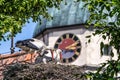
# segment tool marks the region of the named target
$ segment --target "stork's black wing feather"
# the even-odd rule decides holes
[[[28,47],[32,49],[39,50],[39,48],[30,42],[27,42],[26,45],[26,47]]]

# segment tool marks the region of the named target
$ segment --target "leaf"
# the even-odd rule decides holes
[[[95,32],[95,36],[97,34],[101,34],[103,32],[100,30],[96,30]]]
[[[77,0],[78,3],[80,0]]]
[[[90,38],[91,36],[92,35],[88,35],[87,37],[86,35],[86,38]]]
[[[114,80],[114,78],[108,78],[108,80]]]
[[[13,10],[11,9],[13,8],[9,7],[10,12]]]
[[[110,11],[110,7],[106,7],[107,10]]]
[[[103,55],[103,51],[102,51],[104,47],[104,43],[102,42],[101,41],[100,45],[101,57]]]
[[[88,42],[89,43],[92,41],[89,39]]]
[[[38,19],[40,18],[39,17],[39,16],[43,16],[46,19],[50,19],[50,14],[49,16],[48,10],[49,8],[54,7],[58,8],[60,5],[62,0],[52,0],[54,1],[50,0],[20,0],[22,1],[18,0],[13,0],[9,1],[5,0],[0,0],[0,12],[1,10],[0,17],[0,27],[2,27],[4,28],[0,31],[3,33],[0,33],[0,36],[2,36],[8,32],[13,33],[11,34],[15,35],[20,32],[22,28],[19,28],[19,26],[22,26],[29,21],[30,18],[32,18],[34,23],[35,22],[36,22],[41,19],[43,18]],[[2,40],[2,37],[0,37],[0,40]],[[9,36],[8,38],[10,38]]]
[[[117,69],[120,70],[120,63],[117,64]]]
[[[111,51],[110,53],[111,57],[114,57],[114,54],[112,50]]]
[[[104,34],[102,37],[105,41],[106,37]]]

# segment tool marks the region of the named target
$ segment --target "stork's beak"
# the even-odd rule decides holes
[[[22,41],[18,41],[15,43],[15,47],[21,46],[22,45]]]

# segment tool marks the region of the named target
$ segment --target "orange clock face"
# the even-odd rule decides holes
[[[58,49],[58,48],[62,50],[62,62],[64,63],[68,63],[72,62],[76,60],[80,54],[81,50],[81,44],[79,39],[76,35],[69,33],[67,33],[63,35],[59,38],[58,39],[55,44],[54,48],[57,49]]]

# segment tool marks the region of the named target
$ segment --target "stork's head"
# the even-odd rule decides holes
[[[30,41],[34,41],[34,39],[27,39],[25,40],[21,40],[16,42],[15,46],[20,48],[24,46],[27,46],[28,45]]]
[[[34,51],[38,50],[39,52],[42,48],[43,50],[43,47],[47,46],[42,42],[44,41],[40,41],[42,40],[31,38],[33,39],[28,39],[20,41],[17,41],[16,43],[16,47],[18,47],[22,49],[22,50],[29,51],[31,50]]]
[[[31,49],[30,42],[33,42],[35,40],[33,39],[28,39],[24,40],[21,40],[16,42],[15,46],[22,49],[22,50],[29,51]]]

